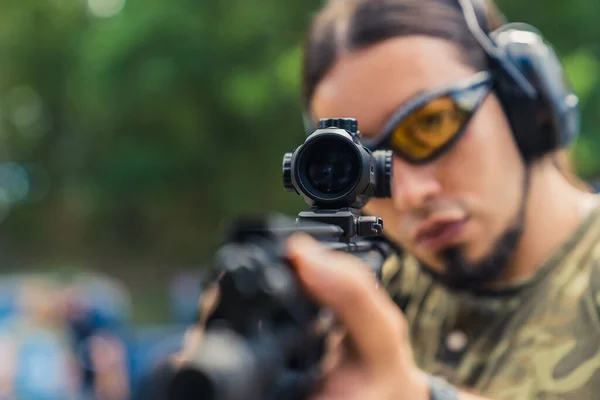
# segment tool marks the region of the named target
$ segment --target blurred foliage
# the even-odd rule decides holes
[[[282,154],[298,145],[303,138],[299,99],[299,45],[308,22],[320,0],[259,1],[123,0],[0,0],[0,163],[0,250],[16,259],[37,258],[54,261],[123,259],[162,264],[192,264],[206,260],[219,238],[219,225],[224,219],[244,212],[280,211],[293,215],[305,206],[299,197],[283,191],[280,173]],[[591,180],[600,170],[600,66],[600,33],[598,0],[503,0],[498,3],[510,19],[527,21],[541,29],[558,50],[581,99],[583,114],[582,136],[574,151],[578,172]]]

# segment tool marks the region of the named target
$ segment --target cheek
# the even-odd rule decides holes
[[[485,128],[473,126],[469,129],[452,150],[447,157],[442,159],[438,169],[440,182],[444,188],[444,192],[448,195],[466,196],[476,198],[485,197],[487,192],[498,183],[495,179],[502,166],[493,142],[489,140],[494,132],[486,132]]]
[[[480,198],[480,201],[492,202],[496,199],[500,202],[498,195],[503,198],[502,193],[506,193],[510,196],[521,165],[520,157],[508,125],[495,98],[489,97],[472,120],[465,134],[450,152],[447,157],[442,159],[439,172],[445,188],[452,192],[456,187],[456,191],[464,191],[467,195]]]
[[[465,204],[469,211],[477,220],[477,234],[492,240],[503,232],[514,216],[519,205],[521,189],[522,163],[511,133],[503,119],[496,116],[498,114],[481,113],[473,122],[463,137],[440,166],[439,173],[446,194],[460,198]]]
[[[395,208],[391,199],[379,199],[375,198],[370,200],[363,208],[363,210],[366,214],[382,218],[384,229],[384,234],[399,244],[402,244],[402,231],[399,227],[403,226],[399,223],[401,215]]]

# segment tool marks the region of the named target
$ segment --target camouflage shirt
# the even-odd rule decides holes
[[[422,369],[432,374],[441,376],[458,387],[496,400],[565,399],[589,400],[600,399],[600,209],[595,208],[572,236],[540,267],[534,277],[500,292],[478,295],[458,294],[447,290],[422,271],[410,255],[396,256],[389,260],[384,269],[384,282],[390,295],[403,311],[409,323],[415,360]]]

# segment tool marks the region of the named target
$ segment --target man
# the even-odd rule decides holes
[[[577,132],[576,98],[564,82],[557,57],[534,30],[503,27],[493,4],[452,0],[332,0],[317,14],[306,43],[304,65],[304,99],[309,125],[328,117],[356,117],[366,145],[394,151],[392,198],[371,200],[363,211],[383,218],[386,236],[403,250],[385,265],[384,280],[386,292],[378,288],[359,261],[345,254],[328,253],[310,238],[299,236],[290,240],[289,254],[307,291],[338,314],[348,335],[328,356],[323,382],[312,399],[424,400],[429,399],[596,399],[600,390],[600,244],[600,210],[596,196],[576,184],[559,161],[563,149],[571,143]]]

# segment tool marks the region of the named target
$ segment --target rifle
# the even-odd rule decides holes
[[[382,238],[383,222],[381,218],[361,215],[360,210],[371,197],[390,197],[392,152],[388,151],[371,151],[360,144],[356,119],[322,119],[317,129],[310,134],[303,144],[283,157],[283,182],[286,190],[301,195],[309,206],[307,211],[300,212],[294,222],[278,215],[272,215],[262,218],[241,218],[231,223],[223,244],[215,255],[215,272],[219,275],[220,303],[208,320],[202,344],[195,358],[177,371],[171,383],[169,398],[175,400],[303,400],[310,394],[319,377],[319,365],[323,355],[327,329],[315,329],[318,324],[330,329],[334,324],[332,316],[304,294],[286,257],[285,245],[287,237],[299,231],[311,235],[332,250],[348,252],[364,260],[380,279],[382,266],[391,249]]]

